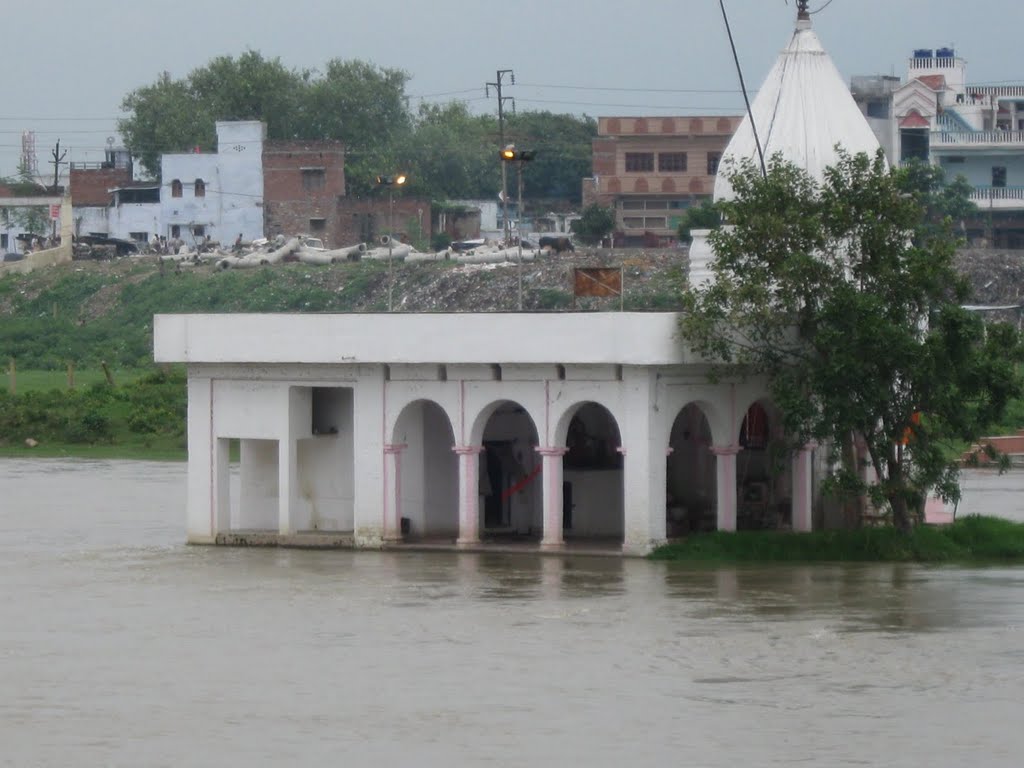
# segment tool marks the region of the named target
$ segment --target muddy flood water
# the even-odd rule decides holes
[[[0,460],[0,766],[523,766],[1019,766],[1024,764],[1024,569],[896,566],[685,567],[634,560],[491,554],[325,552],[187,547],[184,541],[185,465],[116,461]],[[980,511],[1024,520],[1024,472],[1004,476],[970,473],[959,514]]]

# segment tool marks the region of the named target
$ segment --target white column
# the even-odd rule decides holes
[[[375,548],[381,545],[384,527],[383,518],[385,490],[384,467],[387,458],[383,451],[383,424],[386,415],[384,370],[382,366],[359,366],[358,381],[353,388],[353,523],[356,547]]]
[[[280,535],[290,535],[298,532],[297,485],[297,443],[290,435],[278,441],[278,471],[279,475],[278,494],[278,526]]]
[[[472,547],[480,544],[479,525],[479,469],[480,455],[484,450],[483,446],[469,445],[465,446],[455,446],[452,450],[458,455],[459,467],[459,531],[456,546],[465,547]]]
[[[537,451],[542,457],[543,505],[543,532],[541,544],[541,550],[560,550],[564,547],[563,529],[563,458],[569,449],[562,447],[536,447]]]
[[[816,443],[809,443],[794,456],[792,464],[792,480],[793,484],[792,495],[792,527],[795,532],[810,532],[813,526],[812,519],[813,504],[812,487],[812,461],[814,449],[818,447]]]
[[[407,444],[384,444],[384,526],[383,537],[385,542],[397,542],[402,540],[401,527],[401,454],[407,448]]]
[[[711,449],[716,458],[717,516],[717,531],[736,531],[737,520],[736,457],[740,450],[738,445],[714,446]]]
[[[219,510],[222,490],[226,490],[226,482],[220,482],[219,444],[214,435],[213,382],[210,378],[189,377],[187,387],[188,398],[187,419],[188,444],[187,505],[187,540],[193,543],[213,543],[218,532]]]
[[[214,460],[212,472],[213,477],[211,518],[213,537],[222,532],[227,532],[231,530],[230,473],[230,439],[217,437],[213,454]]]
[[[623,372],[625,411],[623,423],[619,425],[624,459],[623,488],[624,529],[623,554],[644,555],[666,541],[666,473],[665,448],[667,441],[657,409],[659,383],[655,374],[646,368],[628,367]]]

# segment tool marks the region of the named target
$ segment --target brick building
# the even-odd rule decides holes
[[[431,203],[426,200],[395,194],[393,200],[393,226],[389,221],[391,213],[386,193],[367,198],[339,197],[335,208],[337,215],[337,242],[342,246],[361,242],[376,244],[381,236],[391,231],[398,240],[421,244],[430,242],[432,227]]]
[[[741,116],[699,117],[601,117],[598,122],[598,135],[593,141],[593,178],[583,180],[583,205],[595,203],[614,208],[616,217],[616,243],[626,245],[650,244],[675,239],[681,218],[687,208],[711,197],[720,157],[741,120]]]
[[[289,141],[278,140],[265,142],[262,155],[263,175],[264,230],[266,236],[271,238],[277,235],[308,234],[323,239],[329,247],[337,247],[352,243],[348,238],[347,227],[342,224],[340,202],[346,195],[344,146],[338,141]]]

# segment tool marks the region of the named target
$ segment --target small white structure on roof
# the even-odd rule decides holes
[[[772,469],[768,446],[780,429],[761,382],[710,384],[705,366],[677,342],[675,313],[569,313],[561,314],[300,315],[166,315],[155,319],[155,360],[188,364],[188,539],[200,543],[254,542],[322,545],[325,541],[372,548],[397,541],[445,541],[472,549],[486,539],[534,540],[542,550],[559,550],[566,541],[613,547],[635,555],[686,531],[746,527],[811,528],[811,452],[801,451],[781,474]],[[240,491],[231,498],[231,441],[239,441]]]

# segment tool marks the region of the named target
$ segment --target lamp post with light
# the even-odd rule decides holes
[[[535,150],[517,150],[514,145],[510,144],[501,151],[500,156],[504,163],[515,162],[517,169],[518,201],[517,205],[518,211],[518,310],[523,310],[522,258],[522,237],[523,205],[522,201],[523,187],[523,164],[533,160],[535,155]]]
[[[375,178],[378,186],[386,187],[388,191],[389,209],[387,244],[388,248],[388,312],[393,311],[393,287],[394,283],[393,270],[393,193],[395,186],[400,187],[407,182],[407,177],[404,173],[394,175],[380,175]]]

